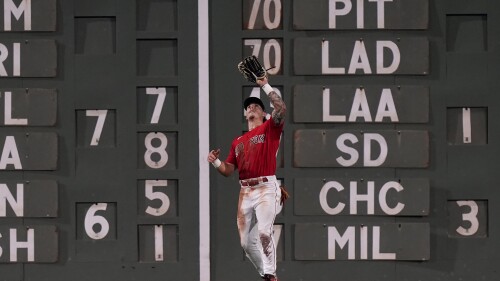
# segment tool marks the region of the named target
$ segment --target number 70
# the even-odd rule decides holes
[[[281,67],[281,56],[282,58],[281,44],[275,39],[270,39],[263,43],[262,39],[244,39],[244,45],[252,48],[252,54],[258,58],[260,58],[261,48],[263,44],[262,56],[264,68],[268,69],[268,73],[271,75],[275,75],[280,73]],[[271,63],[271,50],[274,50],[274,63]]]

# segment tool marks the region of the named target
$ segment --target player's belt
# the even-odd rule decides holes
[[[261,177],[253,178],[242,180],[240,180],[240,185],[245,187],[249,187],[253,186],[270,181],[270,178],[275,178],[275,176],[270,176],[268,177]]]

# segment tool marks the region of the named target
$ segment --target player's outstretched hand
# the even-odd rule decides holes
[[[211,150],[208,155],[207,157],[207,161],[211,163],[212,163],[217,159],[219,158],[220,150],[221,149],[216,149],[218,150]]]

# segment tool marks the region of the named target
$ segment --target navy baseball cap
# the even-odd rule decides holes
[[[264,111],[265,111],[265,107],[261,99],[260,99],[256,97],[250,97],[246,99],[245,100],[243,106],[244,110],[245,108],[245,111],[250,104],[255,104],[259,105],[262,109]]]

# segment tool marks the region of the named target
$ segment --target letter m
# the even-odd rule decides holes
[[[4,0],[4,31],[11,31],[12,28],[11,23],[11,15],[14,15],[15,19],[19,20],[24,12],[24,30],[28,31],[31,30],[31,0],[22,0],[18,7],[13,2],[13,0]]]
[[[348,242],[348,259],[355,259],[355,230],[354,226],[349,226],[346,230],[342,236],[339,232],[336,227],[332,226],[333,227],[328,227],[328,259],[336,259],[336,245],[338,244],[342,250]]]

